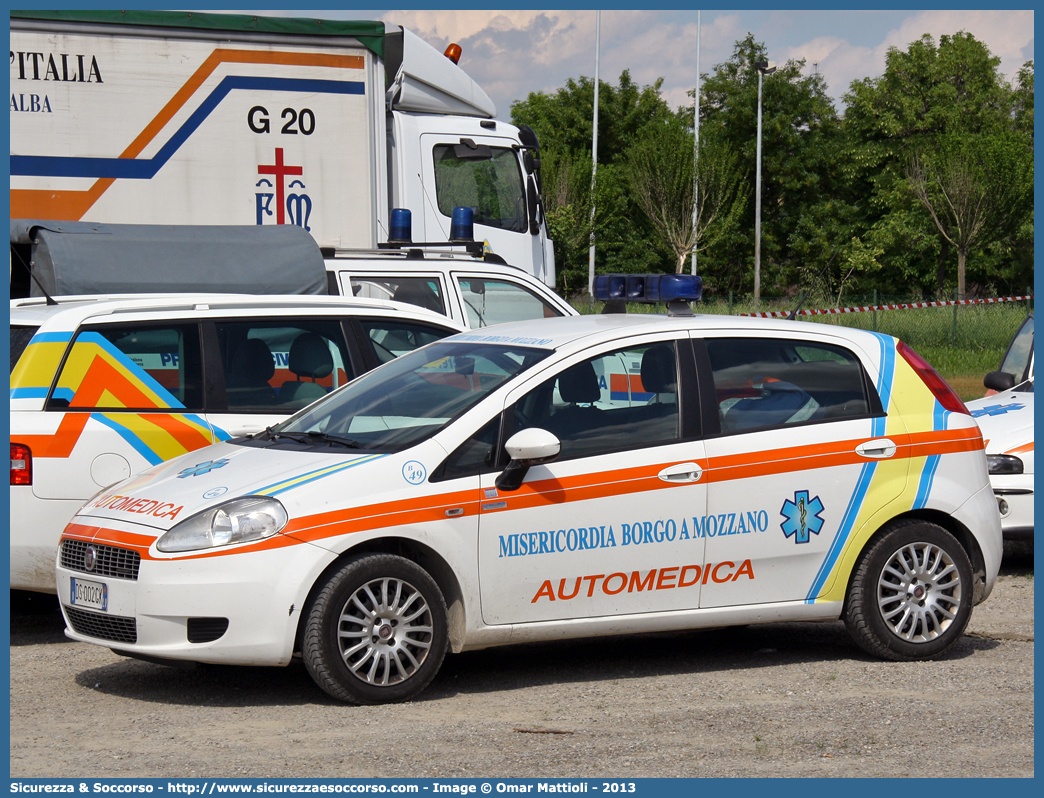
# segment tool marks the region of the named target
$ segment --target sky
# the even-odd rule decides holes
[[[731,56],[735,42],[750,34],[767,46],[769,59],[783,65],[788,59],[804,59],[806,71],[818,70],[825,78],[836,107],[843,112],[843,96],[853,80],[879,76],[884,71],[885,55],[890,46],[904,49],[927,32],[937,41],[941,35],[968,31],[1001,59],[1001,70],[1010,81],[1025,62],[1034,58],[1034,14],[1032,10],[772,10],[702,10],[699,69],[705,75]],[[377,19],[407,27],[441,51],[452,41],[463,47],[460,65],[492,97],[501,119],[510,119],[510,102],[523,99],[532,91],[555,92],[569,78],[595,75],[596,10],[584,9],[558,10],[384,10],[380,9],[260,11],[252,7],[251,12],[337,19]],[[614,85],[625,68],[640,85],[649,85],[663,77],[662,95],[672,107],[693,104],[686,94],[696,83],[697,10],[603,10],[601,14],[599,77]]]

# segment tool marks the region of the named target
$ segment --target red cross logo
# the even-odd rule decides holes
[[[283,160],[283,148],[276,148],[275,165],[267,166],[258,165],[258,174],[270,174],[275,176],[277,211],[276,216],[277,224],[284,224],[285,216],[284,176],[303,175],[303,168],[299,166],[285,166]]]

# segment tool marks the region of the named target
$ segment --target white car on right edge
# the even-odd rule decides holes
[[[979,424],[985,443],[990,478],[1001,517],[1004,540],[1033,540],[1034,521],[1034,381],[1033,377],[1034,317],[1030,314],[1013,339],[998,370],[985,376],[984,385],[992,391],[1001,391],[967,404],[968,409]]]

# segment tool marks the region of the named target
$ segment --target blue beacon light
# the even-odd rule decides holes
[[[469,242],[474,240],[474,210],[470,207],[455,207],[452,211],[450,233],[450,242]]]
[[[678,275],[650,274],[644,275],[624,274],[597,275],[593,292],[598,301],[642,302],[647,303],[666,302],[691,302],[700,300],[702,296],[702,278],[697,275]]]
[[[408,243],[412,242],[412,214],[409,209],[393,208],[391,214],[389,241],[395,243]]]

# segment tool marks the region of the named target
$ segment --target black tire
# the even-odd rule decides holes
[[[972,570],[968,555],[955,537],[938,525],[914,519],[895,521],[864,552],[853,575],[844,611],[844,619],[849,632],[857,644],[870,654],[895,661],[914,661],[940,656],[962,636],[970,618],[973,598]]]
[[[309,609],[302,641],[303,662],[311,676],[325,692],[337,699],[354,704],[381,704],[408,700],[422,691],[436,674],[444,658],[449,637],[445,599],[435,581],[416,563],[395,555],[371,553],[348,562],[321,587]]]

